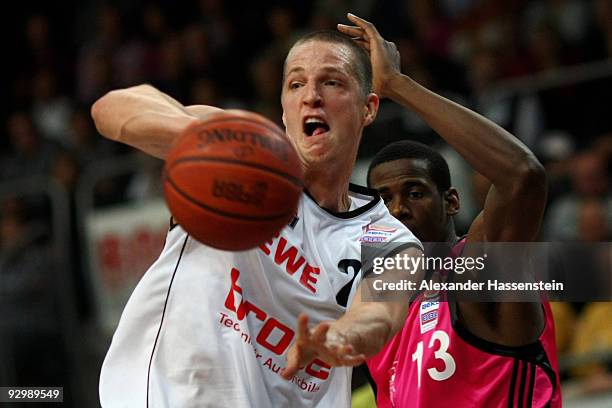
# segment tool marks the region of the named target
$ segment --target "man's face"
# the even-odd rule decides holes
[[[316,40],[311,40],[293,47],[286,60],[282,95],[283,119],[287,134],[294,144],[302,163],[308,167],[322,163],[332,163],[337,160],[354,160],[363,127],[372,122],[375,116],[379,101],[375,94],[364,95],[353,69],[354,59],[351,49],[344,45]]]
[[[446,240],[446,226],[448,221],[447,206],[440,192],[429,175],[427,162],[420,159],[400,159],[379,164],[371,171],[369,180],[371,187],[377,189],[392,215],[406,225],[422,242],[439,242]]]

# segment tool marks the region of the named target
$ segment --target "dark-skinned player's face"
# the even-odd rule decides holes
[[[445,241],[449,216],[456,212],[454,208],[449,208],[448,202],[444,199],[445,193],[440,192],[429,174],[427,162],[420,159],[400,159],[382,163],[373,168],[369,177],[369,183],[371,187],[377,189],[392,215],[398,219],[405,225],[423,242]]]

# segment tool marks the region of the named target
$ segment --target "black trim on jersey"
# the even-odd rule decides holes
[[[532,401],[534,388],[536,371],[536,366],[532,364],[530,366],[530,379],[528,389],[527,404],[527,408],[531,408],[532,406]]]
[[[304,190],[305,194],[322,209],[329,214],[342,219],[347,219],[354,218],[364,213],[372,208],[380,202],[381,198],[377,191],[369,188],[351,183],[349,183],[349,191],[359,194],[373,197],[373,200],[369,202],[365,205],[354,210],[345,212],[335,212],[320,206],[308,191],[307,189]]]
[[[178,223],[174,222],[174,219],[171,215],[170,220],[169,227],[169,231],[172,231],[175,227],[179,225]]]
[[[514,408],[514,403],[515,389],[517,378],[518,368],[520,363],[519,359],[515,358],[514,361],[512,372],[511,380],[509,388],[508,403],[508,408]]]
[[[451,315],[451,323],[454,330],[464,341],[476,348],[486,353],[507,357],[512,357],[520,360],[524,363],[530,363],[542,368],[552,384],[551,401],[555,393],[557,385],[556,374],[553,368],[542,344],[539,339],[529,344],[521,346],[509,346],[497,344],[478,337],[461,324],[458,314],[459,312],[456,301],[449,300],[448,304]],[[547,406],[551,403],[549,399]]]
[[[549,379],[552,385],[551,397],[546,406],[549,406],[557,387],[557,377],[544,348],[539,338],[535,341],[529,344],[521,346],[507,346],[494,343],[481,338],[469,331],[461,322],[459,315],[460,311],[456,299],[448,299],[447,303],[451,314],[451,324],[455,332],[466,342],[476,348],[486,353],[507,357],[511,357],[515,358],[509,394],[509,407],[513,407],[514,393],[516,384],[518,369],[517,361],[520,361],[524,364],[532,363],[531,370],[535,377],[535,366],[541,367]],[[523,397],[526,370],[526,366],[523,366],[519,397],[518,406],[522,406],[524,398]],[[531,378],[528,391],[531,399],[533,392],[533,385],[534,378]],[[466,234],[456,242],[459,244],[462,240],[467,238]],[[547,319],[546,313],[543,309],[544,318]],[[463,252],[465,246],[460,251],[459,257]],[[542,333],[546,330],[546,321]],[[531,407],[531,400],[527,401]],[[452,282],[452,273],[449,278]]]
[[[150,359],[147,372],[147,382],[146,403],[146,407],[149,408],[149,397],[150,377],[152,362],[156,348],[163,324],[164,319],[169,297],[172,285],[185,248],[189,237],[187,234],[184,241],[173,272],[168,288],[160,322],[159,326],[151,353]]]
[[[522,362],[521,372],[521,376],[519,390],[518,399],[519,397],[518,403],[518,407],[520,408],[524,406],[526,378],[527,374],[527,370],[529,363],[525,361]]]

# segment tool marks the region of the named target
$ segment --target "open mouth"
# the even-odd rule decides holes
[[[326,122],[319,118],[307,118],[304,122],[303,128],[304,132],[307,136],[314,136],[322,134],[329,131],[330,129],[329,125]]]

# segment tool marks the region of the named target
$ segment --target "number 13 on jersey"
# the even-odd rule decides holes
[[[451,354],[447,352],[450,342],[448,334],[442,330],[437,330],[432,333],[428,346],[428,350],[436,347],[434,350],[434,358],[437,360],[442,360],[444,367],[442,371],[440,371],[435,367],[431,367],[427,368],[427,373],[433,380],[442,381],[451,377],[455,372],[456,368],[456,364]],[[420,341],[417,345],[415,352],[412,355],[412,361],[417,363],[417,369],[418,387],[420,388],[421,384],[423,353],[424,350],[423,341]]]

